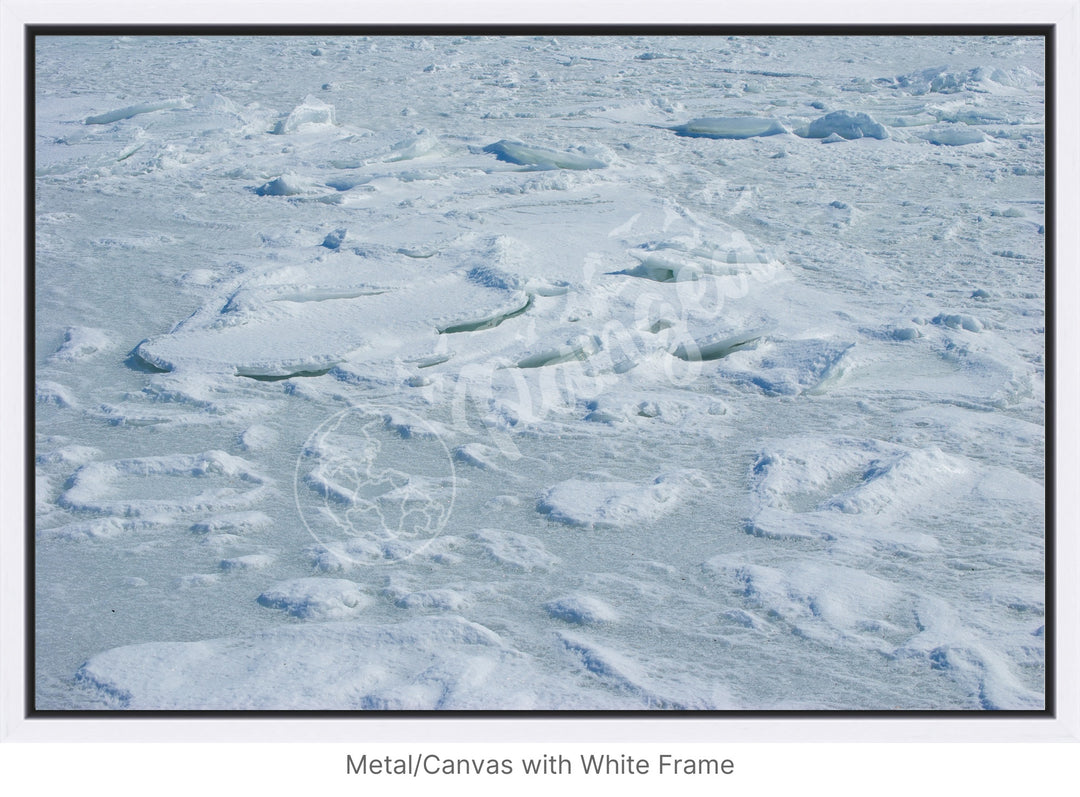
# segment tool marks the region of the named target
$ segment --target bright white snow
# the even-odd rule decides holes
[[[36,697],[38,709],[1030,709],[1043,707],[1045,667],[1045,125],[1042,40],[1004,37],[475,37],[39,37],[36,58]]]

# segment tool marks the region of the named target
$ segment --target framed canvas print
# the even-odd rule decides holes
[[[461,26],[38,28],[32,29],[32,234],[27,295],[32,314],[32,710],[42,716],[150,713],[461,716],[978,716],[1045,716],[1052,707],[1053,400],[1053,42],[1050,26],[915,28]]]

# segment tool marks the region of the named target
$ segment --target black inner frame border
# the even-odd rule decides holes
[[[372,719],[572,719],[576,720],[647,719],[769,720],[774,719],[905,719],[962,720],[1056,719],[1057,711],[1056,502],[1056,443],[1054,434],[1056,413],[1056,181],[1057,146],[1056,95],[1056,24],[735,24],[507,24],[503,23],[411,24],[94,24],[29,24],[24,26],[24,94],[25,328],[24,369],[26,493],[24,499],[25,654],[24,713],[25,719]],[[44,710],[35,707],[36,678],[35,613],[36,581],[36,515],[30,511],[35,505],[36,397],[35,393],[36,229],[35,156],[36,125],[36,37],[41,36],[122,36],[143,36],[463,36],[777,36],[800,37],[914,36],[927,37],[964,36],[1030,36],[1043,38],[1045,65],[1045,155],[1044,316],[1046,321],[1044,366],[1045,398],[1044,431],[1045,468],[1044,587],[1044,709],[1008,711],[956,710],[689,710],[667,711],[629,710],[418,710],[366,711],[348,710]]]

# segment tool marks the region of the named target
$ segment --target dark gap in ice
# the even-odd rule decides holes
[[[523,358],[516,363],[518,368],[529,369],[577,361],[584,361],[597,350],[596,341],[590,337],[583,340]]]
[[[300,371],[288,374],[280,375],[247,374],[239,372],[235,375],[243,377],[265,382],[275,382],[298,377],[315,377],[322,376],[328,373],[333,367],[318,370]]]
[[[121,155],[117,160],[118,163],[123,161],[129,158],[135,154],[143,148],[144,144],[139,144],[129,151]]]
[[[715,262],[699,265],[691,262],[683,263],[672,262],[662,257],[651,256],[641,260],[637,266],[613,272],[606,272],[610,275],[631,276],[663,283],[668,282],[694,281],[709,276],[739,275],[740,271],[736,264],[719,264]]]
[[[446,362],[451,358],[451,354],[444,354],[440,355],[436,355],[430,358],[423,359],[416,361],[417,368],[429,368]]]
[[[410,258],[417,259],[427,259],[432,257],[438,252],[434,249],[429,251],[420,249],[398,248],[396,252]]]
[[[648,279],[658,282],[675,282],[675,272],[673,268],[665,266],[659,266],[643,260],[639,265],[629,269],[625,269],[614,272],[608,272],[609,275],[622,275]]]
[[[444,327],[438,328],[439,334],[450,334],[466,332],[480,331],[496,327],[505,321],[525,313],[532,306],[533,298],[530,294],[523,306],[514,310],[476,321],[465,322]]]
[[[713,342],[703,342],[693,341],[688,344],[680,344],[673,353],[676,357],[686,361],[707,361],[720,359],[760,339],[763,333],[755,331],[732,336]]]

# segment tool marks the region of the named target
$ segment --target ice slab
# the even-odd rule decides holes
[[[743,139],[761,136],[770,136],[789,132],[778,120],[771,118],[729,117],[709,117],[692,120],[684,124],[672,128],[679,136],[721,139]]]
[[[123,107],[100,114],[87,117],[84,123],[88,125],[104,125],[123,120],[132,118],[136,116],[163,110],[168,110],[191,107],[185,98],[176,98],[166,100],[145,102]]]
[[[336,124],[335,111],[334,107],[309,94],[303,102],[294,108],[285,119],[279,121],[275,126],[273,132],[279,135],[286,135],[322,129],[333,128]]]
[[[886,128],[867,114],[859,112],[841,111],[834,111],[812,122],[806,127],[795,131],[797,135],[807,138],[823,139],[830,136],[835,135],[848,140],[866,137],[881,139],[889,138]]]
[[[578,170],[601,169],[607,165],[604,161],[573,152],[562,152],[540,147],[526,145],[516,141],[502,140],[484,147],[484,151],[493,155],[501,161],[538,169],[563,169]]]
[[[145,340],[136,348],[140,358],[161,369],[223,372],[254,377],[285,377],[320,373],[348,359],[388,361],[396,355],[412,355],[415,350],[434,348],[439,332],[493,325],[524,310],[529,298],[522,292],[470,280],[468,269],[454,269],[441,260],[418,261],[402,255],[363,259],[351,254],[343,260],[320,262],[252,279],[230,292],[220,310],[180,325],[169,334]]]

